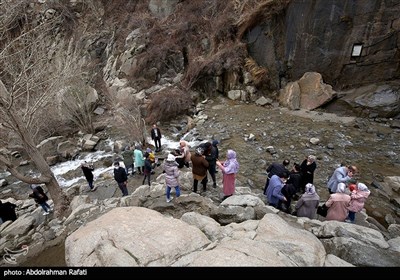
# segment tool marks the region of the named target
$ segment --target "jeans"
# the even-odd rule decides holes
[[[172,187],[168,186],[167,185],[166,194],[167,199],[170,199],[171,188]],[[179,185],[175,187],[176,195],[176,197],[179,197],[180,195],[180,189]]]
[[[349,210],[348,218],[353,224],[355,221],[355,214],[357,213],[350,211]]]
[[[39,205],[43,208],[43,209],[45,212],[49,212],[51,208],[47,203],[48,202],[44,202]]]
[[[93,189],[93,180],[89,180],[88,183],[90,189]]]

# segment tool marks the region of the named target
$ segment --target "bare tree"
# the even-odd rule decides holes
[[[87,133],[94,133],[94,128],[92,119],[93,113],[96,107],[97,101],[97,92],[81,79],[77,79],[72,82],[70,86],[65,89],[65,91],[60,93],[61,97],[60,99],[61,101],[59,105],[62,113],[63,117],[70,120],[83,131]]]
[[[54,175],[45,159],[36,145],[41,141],[40,134],[41,129],[46,125],[47,119],[41,118],[48,109],[54,107],[54,101],[56,94],[62,90],[71,78],[79,74],[77,55],[71,42],[67,50],[62,50],[56,46],[66,45],[62,42],[56,44],[50,38],[55,38],[52,32],[60,26],[62,19],[61,15],[53,14],[41,20],[32,20],[26,10],[26,1],[7,1],[0,6],[0,111],[1,133],[4,137],[18,139],[37,169],[39,176],[33,177],[22,174],[5,153],[0,153],[0,163],[15,177],[28,184],[45,184],[54,202],[56,215],[63,215],[69,206],[68,200],[62,191]],[[25,3],[15,6],[10,7],[11,3]],[[64,55],[58,55],[61,51]],[[46,118],[52,117],[47,114]]]
[[[112,108],[115,108],[115,116],[114,114],[115,121],[114,125],[124,136],[128,138],[131,143],[135,142],[137,143],[141,143],[142,146],[146,145],[147,131],[146,127],[146,123],[144,119],[141,111],[141,107],[137,100],[132,96],[128,96],[120,99],[118,103],[114,98],[110,98],[111,102],[113,103]]]

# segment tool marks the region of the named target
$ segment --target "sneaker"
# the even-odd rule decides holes
[[[44,215],[49,215],[49,212],[44,212],[43,215],[46,216]]]
[[[173,199],[173,198],[172,196],[169,200],[167,197],[166,202],[168,203],[172,201]]]
[[[217,184],[215,183],[213,183],[213,188],[216,188],[217,186]]]
[[[345,221],[343,222],[350,223],[355,223],[349,219],[345,219]]]
[[[47,211],[52,212],[53,212],[53,208],[51,208]]]
[[[93,193],[96,189],[97,191],[98,186],[94,186],[91,190]]]

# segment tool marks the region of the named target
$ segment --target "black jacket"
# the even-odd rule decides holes
[[[124,168],[122,167],[120,167],[117,169],[114,168],[114,178],[118,183],[122,183],[127,181],[128,179],[127,174]]]
[[[287,182],[287,184],[292,184],[297,192],[301,191],[301,184],[302,176],[300,172],[292,172],[294,171],[290,172],[290,177]]]
[[[29,196],[33,198],[34,198],[35,202],[41,204],[47,201],[48,199],[47,195],[45,194],[43,188],[39,186],[38,186],[34,188],[32,193]]]
[[[93,181],[93,174],[94,168],[90,166],[83,165],[82,167],[81,165],[81,168],[87,181]]]
[[[157,139],[161,139],[161,132],[159,128],[153,128],[151,131],[151,136],[152,140]],[[157,136],[156,138],[155,131],[156,129],[157,131]]]

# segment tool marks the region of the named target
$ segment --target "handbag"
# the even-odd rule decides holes
[[[317,214],[321,216],[326,217],[328,209],[330,208],[326,206],[325,203],[322,205],[318,206],[317,210]]]

